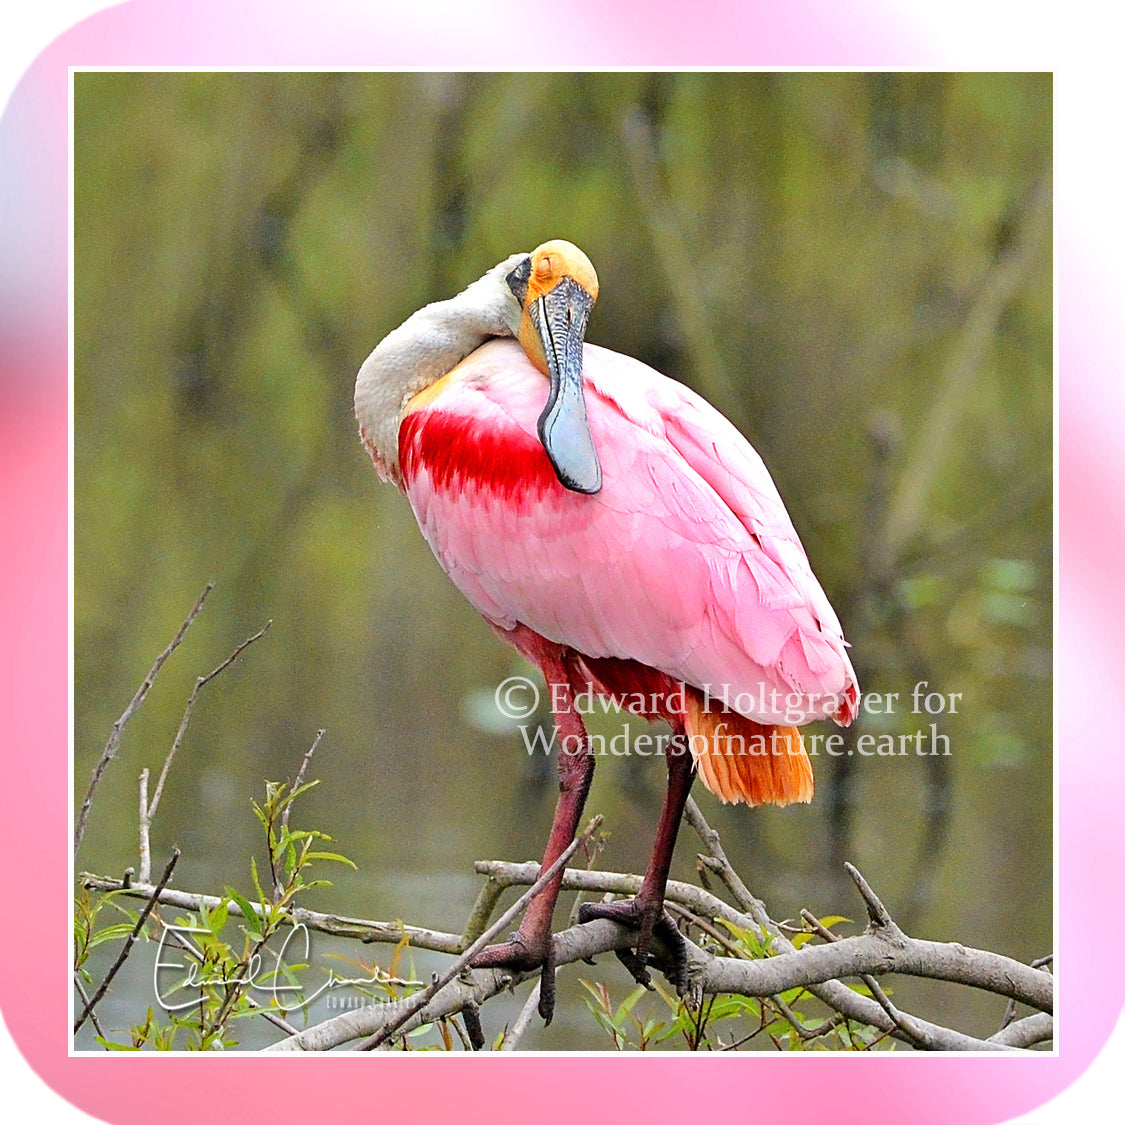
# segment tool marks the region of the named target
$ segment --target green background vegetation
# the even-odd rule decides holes
[[[862,911],[839,866],[855,861],[905,928],[1031,960],[1052,947],[1052,442],[1051,85],[1049,75],[797,74],[85,74],[75,76],[75,787],[80,796],[111,726],[208,579],[218,588],[128,732],[99,792],[79,867],[115,873],[136,862],[136,774],[163,761],[193,681],[271,617],[273,629],[202,695],[153,831],[154,868],[174,842],[183,848],[175,885],[202,891],[243,884],[259,830],[249,804],[267,778],[292,777],[317,728],[326,727],[303,816],[359,864],[307,906],[460,930],[476,893],[473,858],[538,858],[550,819],[555,788],[489,710],[493,687],[523,667],[464,602],[431,558],[402,496],[379,482],[356,437],[351,401],[354,374],[375,342],[423,303],[451,295],[504,256],[556,236],[576,241],[594,261],[603,289],[587,338],[638,357],[701,391],[734,420],[764,456],[849,636],[864,689],[901,694],[896,714],[865,716],[859,733],[907,735],[930,724],[903,705],[916,680],[964,697],[957,717],[940,719],[951,757],[816,759],[817,800],[793,810],[724,808],[698,793],[732,860],[775,915]],[[588,809],[607,814],[607,868],[644,869],[665,778],[659,762],[603,759]],[[596,1046],[578,984],[563,977],[557,1023],[527,1047]],[[899,996],[930,1020],[942,1018],[943,989],[912,981]],[[1000,1014],[984,1002],[962,1030],[993,1032]],[[685,832],[672,875],[691,877],[695,848]],[[599,971],[624,995],[627,976],[609,963]]]

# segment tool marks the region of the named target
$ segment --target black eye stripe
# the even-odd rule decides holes
[[[529,254],[510,272],[506,279],[509,288],[521,305],[525,302],[531,270],[531,259]]]

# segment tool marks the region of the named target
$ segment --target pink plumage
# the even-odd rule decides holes
[[[695,774],[723,801],[784,804],[812,799],[813,775],[798,726],[825,717],[846,726],[857,712],[858,690],[839,622],[813,573],[773,482],[759,457],[732,425],[699,396],[634,360],[582,342],[599,283],[590,260],[573,244],[555,240],[502,261],[455,298],[424,307],[380,342],[358,372],[355,403],[362,438],[381,473],[403,487],[425,537],[449,577],[502,637],[537,665],[544,675],[559,736],[559,796],[541,870],[554,866],[574,836],[594,771],[594,757],[576,697],[590,687],[646,718],[667,720],[673,732],[662,753],[669,778],[649,865],[637,896],[625,901],[582,904],[578,920],[609,919],[636,930],[635,953],[626,959],[636,979],[646,984],[650,942],[658,932],[669,957],[664,971],[682,993],[688,986],[685,944],[662,906],[676,835]],[[541,971],[540,1013],[549,1021],[554,1004],[552,914],[562,880],[560,870],[533,900],[513,938],[476,955],[474,966]]]
[[[773,481],[755,451],[726,419],[694,392],[628,357],[588,344],[582,366],[589,425],[605,474],[597,495],[578,494],[558,484],[535,430],[548,393],[547,382],[514,340],[497,339],[472,352],[442,383],[440,392],[406,415],[398,432],[402,482],[423,534],[444,570],[481,614],[502,632],[521,624],[548,640],[592,658],[627,658],[686,682],[762,724],[796,724],[827,716],[846,724],[854,715],[858,690],[838,619],[815,577]]]

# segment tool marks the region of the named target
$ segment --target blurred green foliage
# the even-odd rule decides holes
[[[263,779],[295,766],[319,726],[327,729],[312,812],[361,868],[339,879],[331,909],[459,928],[474,896],[471,858],[538,856],[553,802],[512,735],[475,729],[462,710],[519,666],[440,573],[396,490],[380,485],[357,440],[350,406],[354,374],[372,345],[422,303],[451,295],[504,256],[556,236],[578,242],[597,266],[603,291],[587,336],[693,385],[733,418],[766,459],[850,638],[864,689],[901,693],[897,711],[864,716],[864,731],[929,729],[901,705],[918,679],[965,697],[960,715],[940,718],[952,757],[816,761],[818,798],[808,810],[708,809],[748,879],[777,912],[842,907],[835,863],[843,848],[890,903],[907,897],[929,933],[1032,958],[1051,946],[1052,274],[1050,235],[1052,80],[1046,74],[77,74],[74,79],[75,785],[81,793],[110,727],[208,579],[218,588],[129,730],[98,794],[82,865],[119,870],[134,860],[137,772],[159,765],[192,683],[270,617],[271,635],[213,685],[195,716],[153,833],[154,858],[174,840],[185,849],[177,880],[202,891],[229,883],[253,846],[242,813]],[[643,869],[664,779],[658,765],[601,763],[591,802],[615,833],[608,866]]]

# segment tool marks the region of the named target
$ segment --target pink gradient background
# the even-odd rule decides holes
[[[779,65],[947,66],[908,27],[867,5],[815,0],[780,5],[710,0],[694,4],[690,21],[648,0],[572,0],[563,19],[557,6],[495,3],[489,21],[475,18],[476,7],[411,3],[392,13],[324,0],[312,7],[292,0],[136,0],[87,19],[55,41],[26,73],[0,123],[0,159],[20,238],[0,262],[0,612],[0,724],[7,748],[0,794],[0,848],[10,874],[25,870],[36,877],[9,883],[10,909],[39,923],[0,925],[0,1005],[12,1035],[32,1066],[53,1088],[89,1112],[114,1122],[148,1122],[155,1110],[169,1123],[194,1120],[210,1106],[225,1106],[227,1119],[259,1105],[282,1103],[293,1120],[309,1114],[429,1120],[444,1111],[472,1123],[530,1098],[541,1123],[575,1119],[587,1106],[596,1121],[622,1109],[633,1119],[764,1117],[796,1109],[804,1119],[983,1123],[1001,1121],[1041,1105],[1075,1079],[1103,1046],[1123,1005],[1125,966],[1118,956],[1093,961],[1091,946],[1125,930],[1119,859],[1123,760],[1105,717],[1122,681],[1120,570],[1125,531],[1118,501],[1125,476],[1125,445],[1106,406],[1108,362],[1099,339],[1099,314],[1118,316],[1065,229],[1059,239],[1061,606],[1057,636],[1059,698],[1090,702],[1068,711],[1059,732],[1060,928],[1058,936],[1061,1048],[1059,1056],[981,1058],[901,1056],[874,1063],[853,1057],[710,1056],[673,1058],[517,1057],[494,1065],[466,1056],[368,1056],[289,1064],[250,1057],[69,1056],[69,884],[68,669],[67,132],[68,66],[373,68],[408,65],[443,68]],[[441,1066],[441,1082],[404,1069]],[[776,1069],[794,1065],[816,1068],[802,1077]],[[26,948],[34,941],[36,972],[27,971]],[[305,1078],[289,1068],[323,1066]]]

